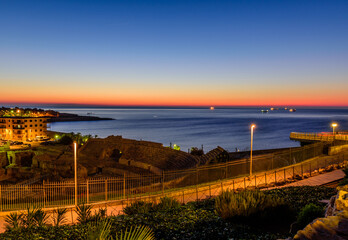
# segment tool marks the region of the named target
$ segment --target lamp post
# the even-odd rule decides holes
[[[332,123],[332,125],[331,125],[333,129],[333,134],[335,134],[335,128],[339,125],[336,123]]]
[[[251,143],[250,158],[250,178],[252,175],[252,156],[253,140],[253,133],[254,129],[256,126],[257,125],[253,124],[251,126]]]
[[[75,206],[77,206],[78,201],[77,196],[78,192],[77,179],[77,143],[75,142],[73,143],[74,147],[74,171],[75,193]]]

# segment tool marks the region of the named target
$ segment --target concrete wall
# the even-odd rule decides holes
[[[329,147],[328,152],[328,154],[329,156],[337,154],[343,151],[348,150],[348,144],[344,145],[336,146]]]

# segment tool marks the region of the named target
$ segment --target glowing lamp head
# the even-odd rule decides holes
[[[251,125],[251,129],[253,129],[257,126],[254,124],[253,124]]]
[[[331,125],[333,128],[338,126],[338,124],[336,123],[332,123],[332,125]]]

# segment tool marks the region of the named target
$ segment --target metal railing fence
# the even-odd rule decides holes
[[[338,133],[332,134],[334,133],[305,133],[291,132],[290,135],[290,139],[308,140],[313,141],[326,141],[330,142],[336,140],[344,141],[348,141],[348,135],[346,132]]]
[[[249,159],[245,159],[212,165],[207,165],[191,169],[175,171],[164,171],[159,175],[154,174],[150,175],[126,176],[115,178],[98,178],[78,181],[78,203],[87,203],[87,204],[110,201],[120,201],[128,203],[136,199],[146,199],[168,195],[176,197],[179,196],[180,200],[185,201],[191,199],[195,200],[201,198],[200,192],[211,192],[205,196],[210,196],[220,189],[221,190],[228,187],[234,190],[242,189],[250,187],[267,186],[275,185],[282,181],[299,178],[312,173],[333,164],[338,164],[345,163],[346,158],[345,154],[333,157],[328,157],[312,158],[323,154],[324,144],[315,144],[310,146],[275,154],[271,154],[263,157],[255,157],[253,160],[253,177],[248,177],[250,164]],[[43,182],[43,184],[23,185],[12,185],[0,186],[0,211],[21,210],[33,206],[45,208],[56,207],[70,206],[74,205],[75,194],[73,181],[62,181],[60,182]],[[304,160],[311,158],[308,162]]]

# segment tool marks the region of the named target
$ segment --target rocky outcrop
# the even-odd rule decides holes
[[[304,240],[313,239],[320,240],[335,239],[339,240],[348,239],[348,185],[345,186],[339,189],[337,195],[331,198],[328,204],[327,209],[325,214],[325,218],[320,218],[316,219],[302,230],[298,231],[294,238],[294,239],[299,240]]]

